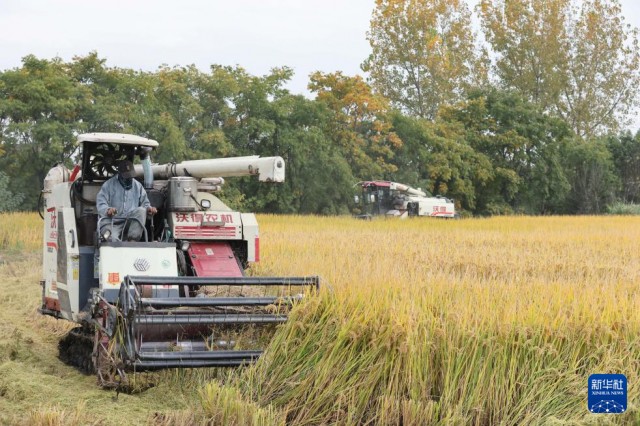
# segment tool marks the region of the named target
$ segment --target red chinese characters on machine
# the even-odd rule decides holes
[[[216,239],[237,239],[241,238],[241,225],[239,217],[234,217],[233,213],[219,213],[199,212],[197,213],[174,213],[173,219],[175,236],[177,238]]]
[[[48,237],[46,242],[47,250],[50,253],[57,249],[58,231],[57,216],[55,208],[50,208],[46,210],[49,215],[49,230]]]
[[[431,216],[438,216],[449,215],[453,216],[455,212],[451,211],[447,211],[447,207],[445,206],[433,206]]]
[[[193,222],[197,223],[208,222],[221,222],[234,224],[233,214],[202,213],[176,213],[176,223],[185,222]]]

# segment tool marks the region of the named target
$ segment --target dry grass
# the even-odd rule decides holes
[[[63,409],[59,405],[55,406],[46,406],[31,410],[25,424],[33,426],[70,426],[93,425],[99,425],[102,423],[98,420],[92,420],[91,415],[86,408],[86,401],[79,401],[77,405],[74,409],[70,410]]]

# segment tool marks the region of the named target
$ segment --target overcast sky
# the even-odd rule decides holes
[[[23,56],[30,54],[43,58],[59,57],[69,61],[74,55],[84,55],[93,50],[108,61],[106,65],[153,71],[161,64],[176,65],[194,64],[205,71],[210,64],[240,65],[253,74],[262,75],[274,67],[285,65],[294,68],[295,74],[288,88],[294,93],[305,93],[309,73],[319,70],[329,72],[340,70],[349,75],[362,74],[359,67],[370,51],[366,36],[374,0],[76,0],[0,0],[0,69],[20,67]],[[622,0],[623,10],[627,23],[640,28],[640,2],[636,0]]]

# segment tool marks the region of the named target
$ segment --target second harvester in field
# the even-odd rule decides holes
[[[305,288],[318,288],[318,277],[248,277],[243,273],[248,264],[259,260],[259,233],[255,214],[233,211],[214,195],[224,182],[224,177],[252,175],[265,182],[284,182],[285,166],[282,157],[260,158],[256,156],[190,161],[160,165],[151,165],[150,152],[159,145],[156,141],[127,134],[93,133],[80,135],[78,141],[82,149],[82,163],[71,172],[62,165],[55,166],[46,176],[43,193],[44,213],[42,299],[41,313],[80,324],[60,344],[62,358],[88,371],[95,371],[102,386],[116,386],[126,379],[126,372],[181,367],[235,366],[252,362],[260,356],[267,329],[286,320],[289,309],[305,292]],[[143,187],[141,198],[150,213],[158,212],[142,223],[144,214],[122,216],[121,205],[99,219],[96,202],[101,186],[119,171],[123,171],[123,163],[128,174],[136,177]],[[139,241],[123,241],[128,227],[134,225],[144,232]],[[134,173],[129,169],[136,157],[141,161]],[[113,221],[120,221],[122,226],[112,226]],[[136,182],[136,195],[142,188]]]
[[[404,184],[387,181],[364,181],[356,184],[362,188],[362,200],[359,195],[355,195],[355,202],[360,206],[361,214],[357,217],[364,218],[370,218],[374,216],[388,216],[405,218],[421,216],[447,218],[457,217],[453,200],[441,196],[429,197],[422,190],[413,188]]]

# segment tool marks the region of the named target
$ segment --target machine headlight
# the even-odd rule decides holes
[[[200,204],[203,209],[209,209],[211,206],[211,201],[206,199],[202,199]]]
[[[181,243],[181,250],[185,252],[190,248],[190,243],[187,241],[185,241]]]

